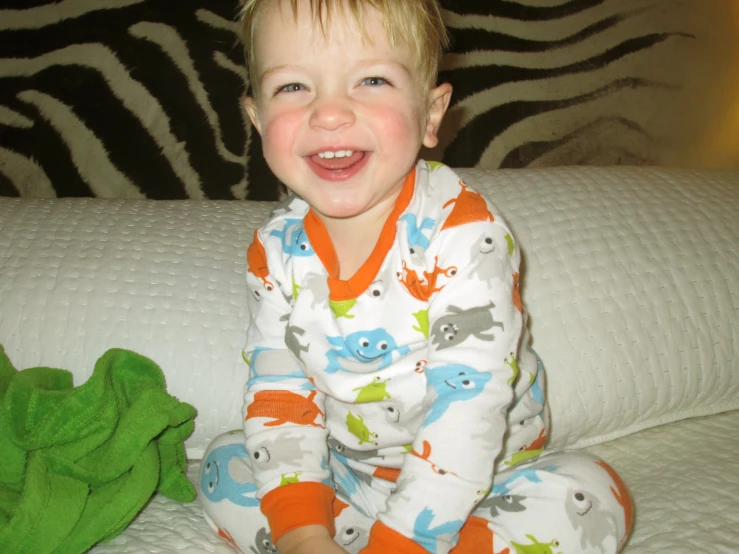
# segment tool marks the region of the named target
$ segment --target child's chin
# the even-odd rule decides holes
[[[373,207],[372,199],[363,197],[362,191],[354,189],[350,194],[341,195],[343,198],[336,196],[323,203],[320,207],[323,214],[329,217],[338,219],[343,218],[347,219],[359,216],[368,211],[371,211]]]
[[[323,212],[324,216],[334,219],[351,219],[360,215],[364,211],[354,206],[343,206],[341,207],[333,207]]]

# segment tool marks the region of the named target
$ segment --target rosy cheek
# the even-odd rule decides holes
[[[262,139],[265,157],[269,160],[271,158],[278,158],[290,154],[295,143],[300,125],[301,118],[298,113],[290,112],[280,112],[276,113],[266,113],[264,119]]]
[[[377,110],[373,116],[375,128],[381,135],[380,140],[389,146],[396,145],[403,146],[402,150],[407,149],[409,144],[420,138],[420,116],[413,110],[382,109],[384,110]]]

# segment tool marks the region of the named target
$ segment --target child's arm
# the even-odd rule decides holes
[[[265,230],[257,232],[247,255],[249,266],[247,275],[248,301],[251,318],[244,355],[249,367],[249,377],[244,394],[244,431],[260,505],[269,522],[273,540],[277,541],[289,531],[308,525],[320,525],[334,533],[332,507],[334,492],[329,480],[327,434],[324,424],[324,395],[318,392],[304,374],[294,355],[290,351],[285,339],[292,300],[292,280],[287,276],[283,266],[280,244],[270,244],[270,224]]]
[[[372,530],[370,544],[362,554],[371,554],[390,551],[402,553],[436,551],[437,541],[452,545],[458,532],[491,485],[495,460],[501,454],[506,426],[506,414],[513,397],[514,362],[521,338],[524,321],[518,290],[519,254],[507,227],[496,218],[496,222],[474,222],[441,231],[427,251],[427,258],[434,255],[438,268],[456,268],[456,272],[431,299],[429,305],[430,342],[425,370],[427,385],[425,420],[414,441],[412,454],[406,456],[396,490],[389,500],[387,509]],[[485,441],[473,439],[475,435],[485,435]]]

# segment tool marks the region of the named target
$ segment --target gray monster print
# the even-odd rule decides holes
[[[335,539],[341,546],[351,553],[356,553],[358,552],[367,545],[369,537],[368,531],[356,525],[342,527],[337,533]]]
[[[526,507],[522,502],[527,497],[515,495],[490,495],[478,505],[478,509],[483,508],[489,509],[491,517],[497,517],[500,512],[512,512],[514,513],[526,511]]]
[[[368,474],[358,470],[354,470],[354,474],[357,479],[362,482],[366,485],[371,487],[372,485],[373,478],[372,476]]]
[[[615,519],[613,514],[601,509],[600,502],[597,498],[584,491],[568,491],[568,495],[565,501],[565,510],[575,530],[581,530],[581,547],[585,550],[591,550],[597,547],[602,552],[606,551],[604,543],[609,536],[616,541],[617,533]]]
[[[297,437],[291,437],[287,435],[277,435],[271,442],[265,443],[252,452],[252,463],[264,469],[276,469],[280,464],[295,465],[302,461],[310,452],[302,450]]]
[[[285,332],[285,343],[287,347],[299,361],[302,357],[300,352],[308,352],[309,348],[300,343],[299,337],[303,337],[305,334],[305,330],[297,326],[287,325]]]
[[[311,307],[316,310],[329,310],[329,304],[328,300],[329,294],[328,286],[326,278],[318,275],[309,275],[300,287],[300,293],[309,292],[312,299]]]
[[[401,411],[397,406],[389,405],[384,406],[385,414],[386,421],[392,425],[396,426],[400,423],[401,415]]]
[[[495,253],[497,249],[496,243],[493,237],[489,235],[484,235],[473,246],[470,253],[472,260],[480,258],[482,261],[486,256],[493,255],[494,261],[490,262],[476,264],[470,272],[470,277],[475,277],[481,281],[489,283],[507,273],[503,258]]]
[[[340,455],[357,461],[375,458],[383,458],[385,457],[378,454],[378,449],[375,449],[364,451],[357,450],[347,447],[342,443],[329,435],[328,442],[329,448]]]
[[[257,533],[255,541],[255,546],[250,547],[251,552],[255,554],[277,554],[278,550],[273,544],[271,534],[267,532],[266,528],[261,528]]]
[[[432,343],[440,350],[458,345],[472,336],[484,341],[495,341],[495,333],[484,333],[498,327],[504,331],[504,324],[493,319],[492,310],[495,306],[492,301],[486,306],[474,307],[466,310],[453,306],[449,306],[446,311],[451,313],[441,317],[435,321],[431,330]]]

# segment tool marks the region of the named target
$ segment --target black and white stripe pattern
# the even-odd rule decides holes
[[[86,196],[167,199],[193,198],[270,200],[279,197],[281,187],[264,162],[258,135],[250,131],[240,105],[245,72],[242,52],[236,37],[237,0],[0,0],[0,195],[45,196]],[[705,17],[721,18],[721,6],[734,0],[691,1],[675,0],[440,0],[454,44],[442,63],[440,78],[454,85],[453,102],[443,126],[440,146],[422,155],[454,166],[509,167],[584,164],[597,165],[671,163],[666,137],[683,131],[659,127],[655,115],[662,107],[677,102],[691,76],[679,66],[700,44],[711,56]]]
[[[236,2],[209,0],[66,0],[56,3],[39,3],[33,8],[0,10],[0,150],[3,191],[44,196],[77,196],[175,198],[243,198],[245,194],[244,170],[246,133],[240,102],[245,73],[241,49],[236,42]]]
[[[440,146],[435,152],[451,165],[463,167],[523,167],[535,165],[609,164],[638,164],[657,163],[657,154],[647,128],[649,115],[640,112],[641,97],[646,105],[658,98],[667,101],[682,85],[666,73],[649,69],[664,64],[678,42],[695,42],[695,35],[678,29],[667,17],[662,24],[659,12],[686,9],[681,1],[647,2],[643,0],[499,1],[480,0],[465,2],[465,12],[458,11],[456,0],[442,0],[453,43],[453,51],[445,58],[439,79],[453,83],[454,95]]]

